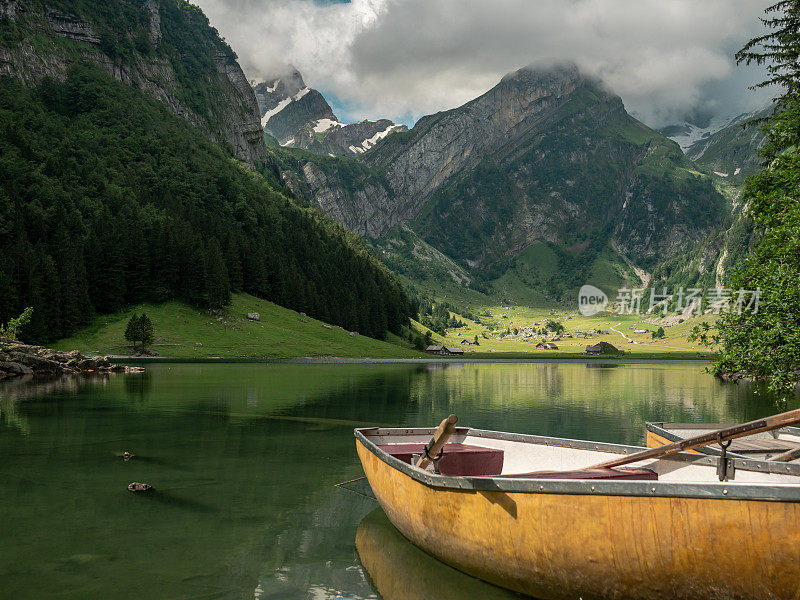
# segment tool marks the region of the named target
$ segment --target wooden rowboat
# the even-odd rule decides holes
[[[682,453],[638,462],[636,468],[583,469],[644,450],[638,447],[456,427],[438,462],[438,473],[415,466],[435,428],[371,428],[355,430],[357,451],[372,490],[392,524],[411,542],[448,565],[494,584],[545,599],[768,598],[796,598],[800,574],[800,480],[785,470],[790,465],[731,457],[733,481],[718,481],[716,456]]]
[[[792,461],[800,458],[800,428],[790,426],[733,440],[727,450],[728,456],[761,461],[768,460]],[[646,423],[646,443],[649,448],[654,448],[712,431],[730,427],[731,425],[708,423],[673,423],[658,422],[654,423]],[[719,457],[721,450],[716,444],[690,451]],[[800,463],[795,463],[789,472],[800,476]]]

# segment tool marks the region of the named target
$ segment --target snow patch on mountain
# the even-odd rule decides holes
[[[395,130],[402,127],[402,125],[392,124],[384,130],[376,133],[371,137],[362,141],[360,145],[360,150],[353,150],[354,146],[350,146],[350,149],[356,152],[362,153],[374,146],[377,142],[385,137]]]
[[[343,123],[333,119],[323,118],[316,121],[313,126],[313,131],[317,133],[321,133],[335,127],[343,127],[347,125]]]
[[[733,121],[742,115],[728,115],[724,116],[718,116],[711,119],[706,127],[701,127],[693,123],[685,122],[669,126],[661,129],[660,131],[669,138],[678,143],[681,148],[684,152],[691,146],[698,141],[714,134],[733,123]]]
[[[262,127],[265,127],[270,119],[274,116],[279,113],[285,108],[292,102],[292,98],[290,97],[282,100],[273,108],[265,112],[261,119]]]

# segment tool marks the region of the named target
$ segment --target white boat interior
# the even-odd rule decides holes
[[[681,453],[606,470],[612,473],[575,473],[609,460],[644,450],[640,447],[461,428],[457,428],[444,449],[437,466],[441,474],[450,477],[478,477],[528,479],[617,479],[685,483],[719,483],[717,471],[718,457]],[[398,459],[420,472],[411,462],[424,451],[424,446],[431,438],[434,429],[375,429],[360,430],[365,439],[376,445],[378,450]],[[799,486],[800,477],[786,470],[797,472],[796,465],[790,467],[784,463],[767,463],[745,459],[736,459],[731,479],[725,485],[760,484]],[[435,472],[432,464],[426,471]]]

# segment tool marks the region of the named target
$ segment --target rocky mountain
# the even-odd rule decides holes
[[[629,116],[620,98],[570,65],[541,70],[526,68],[510,74],[485,94],[460,107],[421,118],[412,130],[391,135],[357,158],[358,170],[331,159],[324,161],[307,154],[292,157],[298,167],[291,173],[283,171],[298,192],[355,231],[373,238],[389,264],[409,263],[422,246],[409,241],[409,231],[470,274],[466,279],[458,272],[458,280],[491,281],[513,272],[522,286],[570,288],[596,276],[619,281],[638,271],[644,279],[662,259],[675,256],[722,225],[727,210],[725,200],[675,143]],[[550,276],[539,268],[544,256],[565,268],[572,277],[544,281]]]
[[[760,151],[765,139],[764,135],[756,125],[744,125],[751,121],[766,117],[772,114],[773,108],[771,106],[740,115],[731,120],[729,124],[710,135],[697,140],[686,149],[686,155],[695,162],[734,184],[741,183],[743,179],[759,170],[762,161]]]
[[[374,121],[365,120],[351,125],[340,122],[321,93],[306,86],[301,75],[295,68],[288,74],[263,82],[253,84],[265,133],[275,138],[281,146],[301,148],[316,154],[350,156],[364,153],[391,133],[406,131],[408,127],[396,124],[386,118]]]
[[[293,70],[289,75],[276,78],[271,81],[259,83],[253,86],[261,115],[261,122],[265,131],[277,139],[281,145],[293,144],[296,131],[309,124],[323,122],[338,123],[336,118],[327,102],[320,93],[307,87],[298,71]]]
[[[266,157],[255,97],[230,47],[209,28],[207,18],[199,9],[187,3],[147,0],[140,2],[120,2],[114,12],[107,12],[101,2],[82,2],[26,0],[2,0],[0,11],[6,22],[6,34],[0,47],[0,74],[18,77],[28,85],[35,85],[47,77],[63,82],[71,65],[88,61],[99,65],[117,80],[142,90],[165,104],[174,113],[204,131],[209,138],[228,146],[236,157],[251,164]],[[191,45],[192,53],[185,54],[186,45]],[[202,72],[204,80],[197,81]]]

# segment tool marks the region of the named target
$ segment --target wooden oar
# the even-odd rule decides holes
[[[418,468],[425,469],[441,450],[455,431],[455,425],[458,420],[456,415],[452,414],[442,421],[420,457],[416,465]]]
[[[754,421],[675,442],[601,463],[587,468],[607,468],[620,466],[633,463],[652,458],[659,458],[676,453],[709,445],[717,442],[726,441],[795,424],[800,422],[800,408]]]
[[[769,461],[782,462],[788,462],[800,458],[800,448],[796,448],[777,455],[769,459]]]

